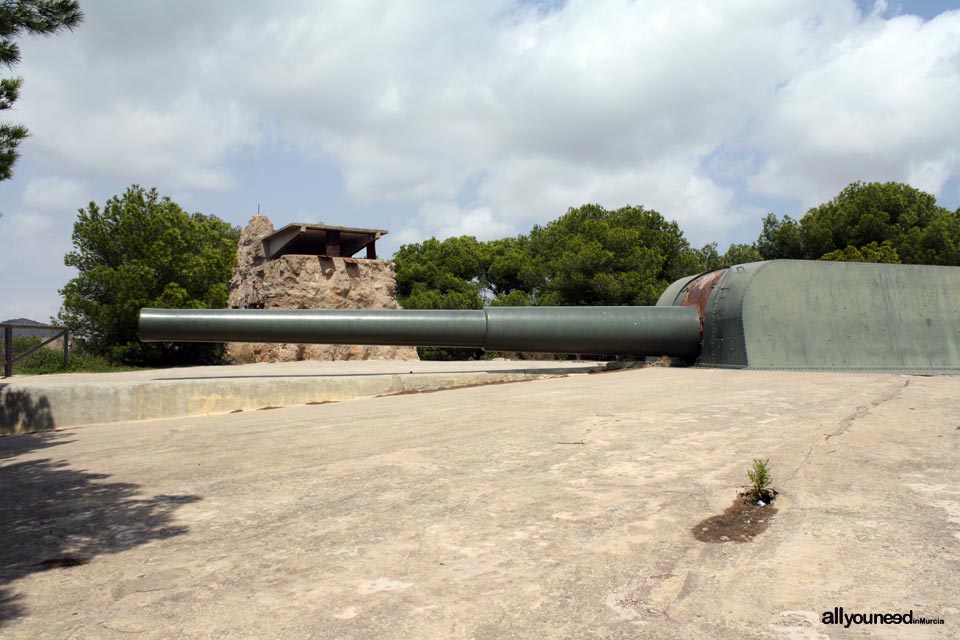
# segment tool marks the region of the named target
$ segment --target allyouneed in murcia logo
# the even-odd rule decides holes
[[[861,612],[851,613],[846,613],[843,607],[836,607],[831,611],[824,611],[820,619],[823,625],[841,625],[848,629],[851,625],[877,625],[900,624],[944,624],[944,620],[940,618],[928,618],[920,616],[915,616],[912,609],[905,613],[887,613],[873,612],[865,613]]]

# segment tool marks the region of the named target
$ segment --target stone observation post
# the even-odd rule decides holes
[[[239,309],[397,309],[393,263],[377,259],[376,240],[386,234],[385,230],[351,228],[325,225],[321,223],[293,223],[276,230],[268,217],[259,215],[253,217],[241,234],[237,254],[237,265],[230,283],[228,307]],[[227,347],[230,360],[239,363],[317,360],[418,359],[416,349],[412,347],[344,345],[229,343]],[[350,257],[362,251],[364,258]]]

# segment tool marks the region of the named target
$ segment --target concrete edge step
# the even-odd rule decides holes
[[[212,415],[297,405],[326,403],[361,398],[442,390],[490,384],[559,377],[602,369],[598,369],[482,371],[388,373],[357,375],[167,379],[107,383],[46,384],[42,381],[19,381],[0,387],[0,435],[10,435],[98,424]]]

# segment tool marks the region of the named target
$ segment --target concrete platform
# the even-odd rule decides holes
[[[645,369],[198,418],[102,425],[0,439],[0,636],[14,638],[685,638],[695,639],[957,638],[960,631],[960,378],[873,374]],[[729,506],[755,457],[769,458],[775,485],[782,493],[768,529],[749,542],[711,544],[692,537],[697,524]],[[849,612],[904,613],[944,621],[942,625],[829,626],[820,617],[838,606]]]
[[[482,384],[510,382],[594,371],[605,368],[606,363],[546,361],[419,362],[377,361],[337,362],[300,362],[181,368],[116,373],[16,376],[0,381],[0,434],[40,431],[89,424],[210,415],[284,406],[318,403]]]

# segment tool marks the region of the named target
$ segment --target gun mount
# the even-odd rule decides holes
[[[927,266],[791,261],[771,261],[738,265],[678,280],[669,286],[654,307],[493,307],[472,311],[410,310],[141,310],[139,329],[143,341],[268,342],[396,345],[481,348],[485,350],[673,357],[703,366],[734,368],[892,371],[960,374],[960,268]]]

